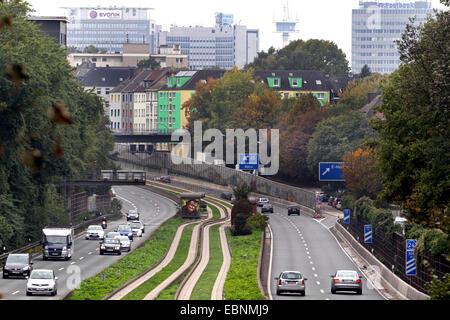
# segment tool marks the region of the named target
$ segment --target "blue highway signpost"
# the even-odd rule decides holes
[[[367,243],[372,243],[372,238],[373,240],[372,233],[372,226],[370,225],[364,225],[364,242]]]
[[[320,162],[319,165],[319,181],[345,181],[342,174],[342,167],[344,163],[342,162]]]
[[[349,224],[350,222],[350,209],[344,209],[344,223]]]
[[[414,251],[415,247],[417,244],[417,240],[412,239],[408,239],[407,241],[406,239],[406,260],[405,258],[406,264],[405,262],[406,275],[410,276],[414,276],[417,275],[416,262],[416,260],[414,256]]]
[[[240,154],[239,157],[239,170],[258,170],[259,168],[259,155],[257,154]]]

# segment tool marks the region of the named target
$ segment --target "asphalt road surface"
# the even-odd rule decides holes
[[[72,259],[67,261],[61,260],[55,260],[43,261],[41,256],[35,258],[33,268],[36,269],[53,269],[57,277],[58,293],[55,297],[47,296],[26,296],[26,279],[2,279],[0,276],[0,290],[4,295],[4,299],[15,300],[56,299],[60,299],[73,288],[82,280],[94,275],[118,260],[128,253],[124,252],[120,256],[116,255],[99,255],[99,240],[86,240],[82,237],[75,240],[75,251]],[[129,209],[138,209],[141,221],[145,224],[145,232],[142,238],[134,237],[132,244],[132,250],[144,241],[149,238],[150,234],[156,229],[165,221],[176,213],[176,205],[173,201],[169,200],[147,190],[132,186],[118,186],[113,187],[116,192],[118,198],[122,203],[122,210],[125,214]],[[108,228],[104,231],[108,232],[112,231],[120,224],[126,223],[126,217],[115,221],[108,221]]]
[[[360,296],[353,292],[339,292],[331,295],[331,274],[335,274],[336,270],[354,270],[363,275],[346,254],[329,231],[328,228],[334,225],[336,218],[330,216],[317,220],[306,214],[288,216],[286,207],[274,205],[274,213],[264,213],[269,217],[269,221],[273,234],[273,251],[271,275],[269,281],[271,285],[271,293],[274,300],[371,300],[379,300],[383,299],[367,280],[364,275],[362,279],[363,287],[363,292]],[[300,271],[306,279],[306,295],[288,294],[276,295],[276,278],[283,271]]]

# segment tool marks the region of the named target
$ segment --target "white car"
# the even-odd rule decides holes
[[[57,293],[57,282],[58,278],[54,274],[53,270],[49,269],[34,269],[31,273],[28,279],[27,284],[26,295],[28,296],[34,294],[49,294],[55,296]]]
[[[131,240],[127,237],[129,236],[119,236],[115,239],[118,239],[120,242],[121,246],[121,250],[124,251],[131,251]]]
[[[269,200],[266,198],[259,198],[257,202],[257,206],[260,207],[261,207],[265,204],[269,204]]]
[[[111,231],[113,232],[109,232],[106,234],[106,238],[114,238],[112,239],[119,237],[120,235],[120,233],[119,232],[115,232]]]
[[[103,228],[99,225],[90,225],[87,230],[86,233],[86,237],[85,237],[87,240],[92,239],[99,239],[103,240],[105,236],[105,234]]]
[[[144,228],[145,228],[143,223],[139,221],[134,221],[130,224],[133,234],[139,237],[143,237],[142,236],[145,230]]]

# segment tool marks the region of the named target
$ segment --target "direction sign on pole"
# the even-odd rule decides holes
[[[350,209],[344,209],[344,223],[349,224],[350,222]]]
[[[372,243],[372,226],[370,225],[364,225],[364,242],[367,243]]]
[[[406,261],[405,265],[405,269],[406,275],[413,276],[417,275],[416,262],[416,260],[414,256],[414,249],[417,243],[417,240],[413,239],[409,239],[407,240],[406,241],[406,257],[405,261]]]
[[[345,181],[342,174],[342,168],[344,163],[342,162],[320,162],[319,165],[319,181]]]
[[[259,168],[259,155],[257,154],[240,154],[239,157],[239,170],[258,170]]]

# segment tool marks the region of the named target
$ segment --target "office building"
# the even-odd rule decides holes
[[[430,1],[402,2],[389,3],[374,1],[360,1],[359,8],[352,10],[352,73],[359,73],[364,65],[368,65],[372,72],[384,73],[391,73],[397,69],[400,63],[397,45],[394,41],[399,40],[404,32],[410,18],[415,18],[414,25],[426,22],[428,15],[434,14]]]
[[[72,46],[77,48],[77,50],[83,51],[85,47],[92,45],[109,53],[122,53],[122,44],[126,43],[137,44],[148,44],[150,53],[154,53],[156,49],[155,38],[156,34],[160,27],[156,25],[154,21],[150,19],[150,12],[151,8],[108,7],[107,7],[66,7],[67,12],[70,22],[68,25],[68,46]]]
[[[162,31],[158,33],[158,44],[172,47],[179,44],[181,48],[181,54],[186,54],[188,57],[188,68],[191,70],[200,70],[205,68],[218,67],[222,69],[230,70],[235,64],[238,68],[242,68],[247,64],[253,62],[259,50],[259,30],[255,29],[249,29],[245,26],[239,25],[233,25],[233,19],[232,15],[225,15],[219,12],[216,16],[216,25],[213,27],[204,27],[200,26],[190,27],[180,27],[172,26],[169,31]]]
[[[48,16],[31,16],[27,18],[27,19],[37,25],[42,33],[54,39],[56,43],[57,43],[64,47],[67,47],[67,28],[68,20],[66,17]]]

